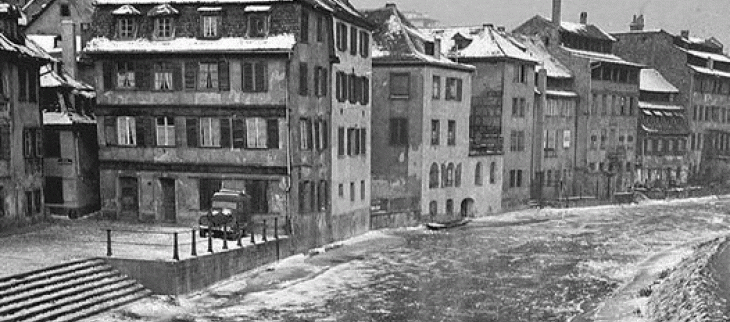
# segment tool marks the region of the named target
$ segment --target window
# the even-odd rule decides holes
[[[512,116],[515,117],[521,117],[519,118],[525,117],[526,103],[526,99],[524,98],[513,98],[512,101]]]
[[[511,131],[510,142],[510,151],[524,151],[525,147],[525,132],[523,131],[517,131],[513,130]]]
[[[154,65],[154,89],[160,91],[168,91],[173,90],[173,67],[171,63],[167,62],[159,62]]]
[[[218,70],[218,62],[202,62],[199,64],[198,79],[198,89],[205,90],[211,90],[209,89],[217,90],[219,85]]]
[[[489,176],[489,180],[490,184],[494,184],[496,181],[496,162],[492,162],[490,163]]]
[[[308,68],[307,63],[300,63],[299,74],[299,94],[304,96],[308,95]]]
[[[267,16],[259,14],[253,14],[248,17],[248,36],[254,38],[252,37],[258,38],[265,37],[268,31],[267,28]]]
[[[409,90],[410,86],[409,81],[409,73],[390,73],[390,99],[409,99]]]
[[[433,163],[430,168],[429,175],[429,188],[433,189],[434,188],[438,188],[439,186],[439,167],[437,163]]]
[[[351,201],[355,201],[355,184],[354,182],[350,182],[350,199]]]
[[[313,132],[311,120],[302,118],[300,121],[300,142],[301,142],[300,146],[302,150],[312,150],[312,142]]]
[[[516,83],[527,83],[528,74],[529,66],[525,65],[520,64],[520,65],[515,66],[515,70],[514,81]]]
[[[446,166],[445,181],[444,186],[448,187],[452,187],[454,184],[454,173],[455,169],[453,163],[449,163],[447,167]]]
[[[157,146],[175,146],[175,122],[173,117],[165,116],[167,117],[157,117],[156,120]]]
[[[48,158],[60,158],[61,154],[60,131],[49,130],[47,127],[44,131],[44,156]]]
[[[343,51],[343,52],[347,50],[347,34],[348,30],[346,25],[345,24],[340,22],[341,23],[337,23],[337,31],[336,46],[339,51]]]
[[[346,143],[345,138],[345,128],[343,127],[339,127],[338,130],[338,155],[342,157],[345,153],[345,147]]]
[[[441,76],[433,76],[432,93],[432,98],[435,99],[440,99],[441,86],[440,77]]]
[[[510,170],[510,188],[517,188],[522,187],[522,170]]]
[[[172,38],[174,33],[173,28],[173,17],[159,17],[155,19],[155,30],[154,34],[156,38]]]
[[[439,145],[440,143],[440,121],[438,120],[432,120],[431,122],[432,126],[431,133],[431,145]]]
[[[308,43],[309,39],[309,12],[305,10],[301,10],[301,22],[300,35],[300,39],[301,43]]]
[[[474,179],[474,183],[476,186],[480,186],[483,184],[482,169],[482,164],[481,162],[477,162],[475,169]]]
[[[37,101],[39,81],[39,68],[33,68],[18,66],[18,95],[19,93],[18,101],[24,101],[35,102]]]
[[[446,211],[447,215],[452,216],[453,214],[454,208],[454,204],[453,199],[447,199],[446,202]]]
[[[130,146],[136,146],[136,134],[135,117],[122,116],[124,117],[117,117],[117,142],[119,145]]]
[[[220,147],[221,143],[220,141],[221,135],[221,124],[220,119],[216,118],[206,117],[200,118],[200,147]]]
[[[60,204],[64,203],[63,190],[63,179],[60,177],[56,177],[46,176],[44,186],[45,195],[44,202],[50,204]]]
[[[134,66],[132,62],[117,62],[117,88],[126,89],[130,89],[135,87],[135,75]]]
[[[354,25],[350,27],[350,54],[354,56],[355,55],[357,55],[358,51],[358,31]]]
[[[69,17],[71,16],[69,4],[65,3],[62,3],[60,6],[60,16],[63,17]]]
[[[317,40],[318,42],[322,42],[324,41],[325,29],[326,28],[324,18],[321,14],[317,16],[316,25]]]
[[[340,198],[344,198],[344,184],[340,183],[338,186],[338,195]]]
[[[136,34],[136,26],[134,18],[128,17],[122,17],[117,19],[118,30],[118,34],[120,39],[131,39],[135,38]]]
[[[366,195],[365,182],[364,180],[361,180],[360,190],[361,194],[361,200],[365,200]]]
[[[328,201],[329,193],[328,182],[324,180],[321,180],[319,184],[318,193],[317,192],[318,202],[318,206],[320,211],[326,211],[328,207]]]
[[[446,89],[445,100],[451,100],[462,101],[462,80],[457,78],[447,78],[446,83]]]
[[[453,146],[456,144],[456,121],[454,120],[449,120],[448,122],[447,143],[448,145]]]
[[[267,77],[267,63],[263,61],[255,62],[247,62],[242,63],[242,90],[245,92],[266,92],[268,88]]]
[[[569,130],[563,130],[563,148],[566,149],[570,148],[571,142],[571,131]]]
[[[366,31],[361,31],[360,34],[360,54],[363,58],[367,58],[369,55],[370,47],[369,43],[370,37],[369,33]]]
[[[406,146],[408,143],[408,123],[406,118],[390,118],[390,144],[394,146]]]
[[[429,215],[432,217],[436,216],[438,211],[437,201],[432,201],[430,202],[429,203]]]
[[[202,38],[215,38],[219,36],[220,17],[216,15],[203,15],[201,18]]]

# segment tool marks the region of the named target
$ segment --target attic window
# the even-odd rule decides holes
[[[63,3],[61,4],[60,5],[60,15],[63,17],[68,17],[71,15],[70,12],[70,8],[68,3]]]
[[[455,44],[456,50],[461,50],[465,48],[471,44],[472,40],[465,37],[458,33],[451,38],[453,39]]]
[[[435,47],[433,42],[425,42],[424,45],[425,49],[425,54],[432,56],[434,55]]]
[[[251,14],[248,18],[248,37],[266,37],[268,30],[268,15],[264,14],[257,13],[255,14]]]

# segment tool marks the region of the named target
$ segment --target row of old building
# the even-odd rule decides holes
[[[31,89],[16,85],[39,75],[21,76],[7,63],[1,65],[6,92],[4,121],[10,124],[9,147],[38,144],[38,154],[10,151],[3,183],[4,218],[26,221],[47,208],[56,212],[87,211],[96,207],[111,217],[130,220],[192,223],[210,206],[212,193],[222,188],[243,189],[253,197],[252,207],[258,217],[287,217],[302,249],[353,236],[371,228],[398,224],[406,220],[494,213],[527,205],[529,201],[581,197],[609,199],[637,184],[649,186],[685,185],[691,178],[699,178],[730,150],[730,60],[717,40],[670,34],[662,30],[643,30],[643,16],[635,17],[629,31],[610,34],[589,23],[584,12],[577,23],[562,21],[560,0],[554,0],[552,19],[535,16],[511,31],[488,24],[469,27],[417,28],[392,3],[378,9],[357,11],[347,0],[258,1],[246,0],[96,0],[92,5],[70,0],[33,0],[23,5],[26,32],[50,43],[47,47],[82,48],[81,54],[57,58],[72,75],[96,86],[93,116],[56,98],[54,108],[25,103]],[[23,137],[23,128],[42,128],[40,114],[46,125],[64,123],[69,132]],[[17,47],[31,46],[20,33],[7,39]],[[4,35],[19,17],[0,12],[5,22]],[[40,116],[20,116],[12,110],[34,111]],[[29,155],[45,160],[35,169]],[[25,205],[40,211],[21,212]],[[57,36],[60,24],[66,32]]]

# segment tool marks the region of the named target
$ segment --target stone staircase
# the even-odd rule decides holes
[[[68,263],[22,274],[8,277],[0,278],[0,322],[35,322],[46,321],[51,322],[74,321],[115,308],[148,296],[151,292],[135,281],[123,275],[100,259],[91,259]]]

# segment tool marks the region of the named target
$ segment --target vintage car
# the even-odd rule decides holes
[[[250,196],[243,191],[223,189],[212,195],[212,207],[206,213],[199,218],[199,229],[201,237],[206,237],[210,234],[212,237],[216,237],[234,239],[240,236],[245,236],[252,226],[252,215],[250,205]]]

